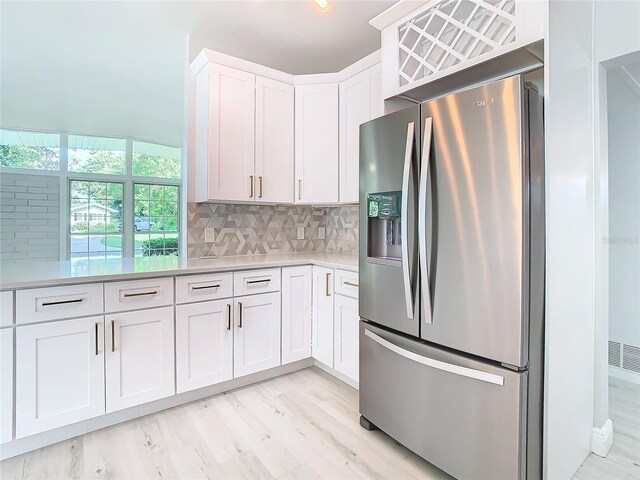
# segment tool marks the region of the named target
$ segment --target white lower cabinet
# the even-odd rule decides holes
[[[262,294],[234,298],[234,319],[235,323],[234,344],[234,377],[239,377],[275,367],[281,365],[281,292]]]
[[[0,428],[0,443],[6,443],[12,440],[13,432],[13,354],[13,328],[7,328],[5,329],[0,329]]]
[[[301,266],[282,268],[282,365],[311,357],[312,319],[312,266]]]
[[[176,388],[179,393],[211,385],[233,379],[233,299],[227,299],[184,305],[176,306]]]
[[[334,365],[334,369],[357,382],[359,378],[359,305],[358,299],[346,297],[341,295],[335,295],[335,306]]]
[[[16,327],[16,439],[94,417],[105,413],[104,350],[104,322],[102,316]]]
[[[175,394],[174,381],[174,307],[164,307],[155,309],[109,315],[105,316],[106,336],[106,411],[112,412],[169,396]]]
[[[333,369],[334,363],[334,305],[333,282],[334,270],[328,268],[313,266],[312,299],[313,310],[312,313],[312,354],[313,358]]]

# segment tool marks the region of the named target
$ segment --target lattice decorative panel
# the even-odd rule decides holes
[[[514,42],[516,38],[515,0],[444,0],[399,27],[398,35],[399,73],[399,85],[403,86],[455,66],[466,60],[472,59]]]

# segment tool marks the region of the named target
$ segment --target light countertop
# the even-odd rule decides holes
[[[5,290],[9,289],[108,281],[203,273],[305,265],[313,265],[354,271],[358,270],[358,255],[313,252],[301,253],[254,255],[199,259],[159,256],[81,261],[26,261],[15,264],[0,264],[0,289]]]

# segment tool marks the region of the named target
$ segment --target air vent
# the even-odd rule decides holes
[[[620,367],[621,363],[620,359],[621,357],[621,345],[619,342],[609,341],[608,354],[608,364],[611,366]]]
[[[624,344],[623,346],[622,365],[623,369],[635,372],[640,374],[640,347],[633,346]]]

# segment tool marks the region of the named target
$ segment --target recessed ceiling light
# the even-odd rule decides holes
[[[327,11],[329,7],[329,0],[314,0],[315,4],[319,7],[321,11]]]

